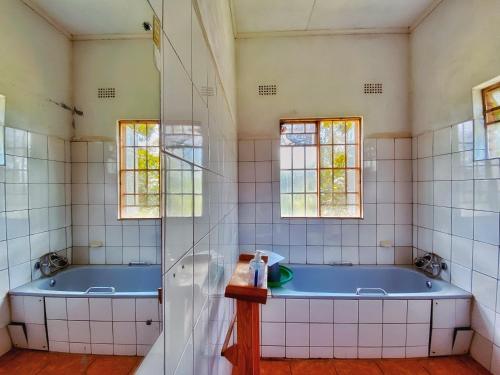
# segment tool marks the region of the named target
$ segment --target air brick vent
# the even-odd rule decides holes
[[[382,83],[365,83],[364,86],[364,94],[382,94],[383,92],[383,87]]]
[[[98,98],[115,98],[116,94],[116,92],[115,88],[98,88],[98,90],[97,94]]]
[[[258,95],[263,96],[276,95],[277,93],[277,85],[275,84],[267,84],[263,85],[258,85]]]

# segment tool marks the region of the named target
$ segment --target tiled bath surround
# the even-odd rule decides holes
[[[161,316],[160,307],[156,298],[114,298],[65,298],[21,296],[10,296],[13,322],[26,323],[27,339],[27,348],[60,352],[103,354],[110,355],[145,355],[160,333]]]
[[[71,163],[72,179],[73,251],[73,264],[127,264],[131,262],[143,262],[155,264],[161,264],[161,231],[160,220],[118,220],[118,198],[117,157],[116,142],[88,141],[71,141],[72,157]],[[89,247],[92,241],[102,242],[102,246],[96,247]]]
[[[413,234],[414,248],[424,251],[433,251],[444,258],[449,267],[443,274],[443,278],[473,294],[472,327],[475,331],[470,354],[485,367],[497,371],[500,366],[500,294],[498,268],[499,252],[500,172],[500,160],[473,161],[473,125],[472,120],[462,123],[431,132],[426,132],[413,138],[413,179],[414,183]]]
[[[240,252],[251,251],[257,248],[272,250],[283,255],[291,263],[319,264],[337,262],[351,262],[355,264],[412,264],[412,185],[411,138],[364,139],[364,168],[363,172],[364,188],[364,220],[340,220],[324,218],[318,219],[289,219],[280,217],[279,148],[279,140],[239,140],[239,236]],[[379,247],[381,240],[389,240],[394,245],[389,247]]]
[[[468,348],[453,347],[454,327],[466,327],[470,325],[470,299],[410,300],[391,300],[291,299],[269,298],[266,305],[262,305],[261,324],[261,356],[266,357],[310,358],[405,358],[457,354],[463,354]]]

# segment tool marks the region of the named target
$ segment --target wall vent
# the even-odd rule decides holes
[[[258,95],[262,96],[275,95],[277,94],[277,85],[275,84],[268,84],[264,85],[258,85]]]
[[[98,98],[115,98],[116,94],[116,92],[115,88],[98,88],[98,90],[97,94]]]
[[[383,92],[383,87],[382,83],[365,83],[364,86],[364,94],[382,94]]]

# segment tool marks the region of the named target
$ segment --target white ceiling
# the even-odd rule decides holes
[[[334,30],[409,28],[431,7],[435,4],[437,0],[232,0],[232,8],[237,34],[246,33],[278,32],[287,31],[307,31]]]
[[[84,35],[121,34],[137,34],[146,33],[141,25],[145,21],[152,23],[153,13],[149,5],[147,0],[25,0],[26,5],[32,5],[40,11],[68,33],[73,36]]]

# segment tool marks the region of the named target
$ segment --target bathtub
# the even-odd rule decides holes
[[[468,353],[471,335],[470,326],[471,294],[444,281],[429,278],[411,267],[405,266],[338,266],[316,265],[286,265],[294,271],[294,279],[280,288],[272,288],[267,302],[261,309],[261,355],[265,357],[308,358],[404,358],[461,354]]]
[[[161,270],[159,265],[141,266],[123,266],[94,265],[90,266],[72,266],[50,277],[42,278],[9,291],[12,323],[10,332],[14,347],[62,352],[115,355],[145,355],[161,332],[162,311],[157,298],[157,288],[161,287]],[[15,329],[21,325],[23,329]]]

